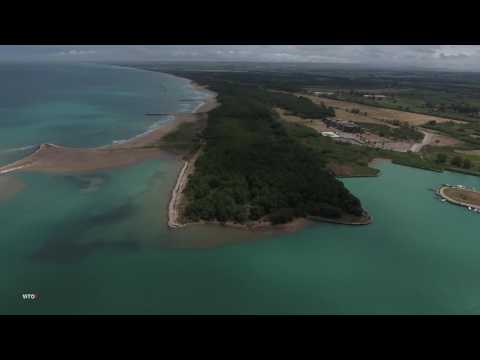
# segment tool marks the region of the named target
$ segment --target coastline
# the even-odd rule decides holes
[[[197,225],[206,224],[222,226],[244,230],[253,231],[274,231],[289,232],[298,230],[314,222],[324,222],[348,225],[366,225],[372,223],[373,219],[366,211],[362,217],[355,218],[343,215],[341,219],[331,219],[319,217],[313,217],[309,216],[295,219],[287,223],[275,225],[268,221],[262,220],[255,221],[243,224],[232,222],[207,221],[189,222],[181,222],[181,209],[184,205],[183,191],[188,183],[189,175],[193,173],[195,162],[198,158],[202,150],[200,149],[189,159],[185,161],[178,174],[176,182],[172,190],[168,207],[168,218],[167,223],[169,228],[173,230],[181,228],[190,225]],[[217,94],[212,92],[205,87],[198,84],[192,81],[191,85],[195,90],[206,91],[212,94],[205,103],[200,106],[197,112],[207,112],[218,106],[216,99]],[[373,159],[372,162],[379,159]]]
[[[190,222],[181,224],[181,227],[197,225],[212,225],[221,227],[225,227],[235,229],[243,231],[262,232],[271,231],[278,231],[283,233],[288,232],[294,232],[303,228],[306,226],[315,223],[307,218],[303,217],[301,218],[297,218],[287,223],[274,225],[269,222],[260,220],[243,224],[238,223],[229,221],[225,222],[221,222],[217,220],[211,221],[204,221]]]
[[[180,221],[181,217],[181,209],[184,205],[184,197],[183,192],[188,182],[189,176],[194,172],[194,168],[195,162],[198,158],[201,153],[202,149],[199,149],[193,156],[185,161],[177,177],[176,183],[172,191],[168,207],[168,219],[167,223],[169,228],[174,229],[179,228],[188,225]]]
[[[173,113],[174,119],[152,130],[140,134],[120,143],[115,143],[93,148],[75,148],[46,143],[42,144],[31,154],[17,161],[0,167],[0,176],[6,174],[24,170],[35,171],[60,172],[75,172],[92,171],[130,165],[148,159],[165,156],[166,152],[155,146],[164,136],[175,130],[183,123],[196,121],[200,117],[218,106],[215,93],[191,81],[192,89],[200,91],[207,91],[210,95],[191,113]]]

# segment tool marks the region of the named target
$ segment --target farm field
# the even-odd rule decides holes
[[[452,121],[458,123],[462,123],[461,121],[435,116],[414,113],[390,109],[360,104],[352,102],[337,100],[309,95],[302,95],[307,97],[315,103],[319,104],[323,102],[325,105],[334,107],[339,118],[356,122],[365,122],[386,124],[387,122],[397,120],[401,122],[405,122],[416,126],[425,124],[431,121],[435,121],[437,123],[443,123]],[[356,114],[349,112],[352,109],[358,109],[360,113]],[[365,117],[364,113],[368,113]]]

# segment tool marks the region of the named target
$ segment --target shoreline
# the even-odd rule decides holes
[[[172,113],[174,119],[163,124],[157,128],[144,132],[124,141],[91,148],[76,148],[47,143],[40,144],[36,150],[28,156],[9,164],[0,167],[0,176],[6,174],[25,170],[55,172],[85,172],[131,165],[147,159],[165,156],[166,151],[155,147],[156,143],[169,133],[175,130],[183,123],[196,121],[200,117],[218,106],[215,93],[191,81],[192,89],[199,91],[206,91],[211,95],[203,100],[192,113]]]
[[[177,177],[176,183],[171,193],[170,199],[168,207],[168,219],[167,224],[169,228],[174,229],[186,226],[188,224],[180,222],[181,216],[181,208],[183,204],[183,192],[188,182],[189,176],[193,173],[194,169],[195,162],[201,154],[202,149],[200,149],[189,159],[185,160],[184,164],[181,169]]]
[[[451,204],[467,208],[476,209],[476,210],[480,210],[480,205],[464,202],[457,200],[454,199],[445,194],[445,190],[453,188],[452,186],[441,186],[436,192],[440,197],[444,199]],[[472,190],[468,190],[466,191],[470,191]]]

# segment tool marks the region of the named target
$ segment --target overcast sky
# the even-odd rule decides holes
[[[480,46],[432,45],[284,45],[153,45],[138,46],[138,45],[113,46],[89,45],[76,46],[58,45],[12,46],[0,45],[0,61],[150,61],[247,61],[280,62],[352,63],[385,66],[389,65],[398,66],[412,66],[432,68],[445,68],[453,70],[469,70],[480,71]]]

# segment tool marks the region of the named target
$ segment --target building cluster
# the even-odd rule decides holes
[[[362,95],[364,96],[362,97],[369,98],[376,100],[382,100],[386,98],[388,96],[383,95],[371,94],[364,94],[366,95]]]
[[[327,126],[335,128],[345,132],[352,133],[362,133],[363,131],[362,127],[355,123],[350,121],[331,119],[325,119],[324,121]]]
[[[329,96],[334,95],[334,92],[328,92],[314,91],[313,94],[317,96],[326,96],[324,95]]]

